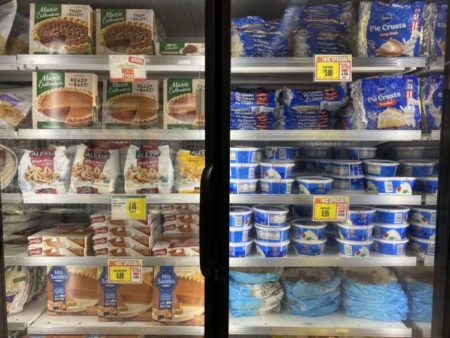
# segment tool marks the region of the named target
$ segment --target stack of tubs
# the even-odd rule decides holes
[[[325,232],[327,224],[326,223],[316,222],[303,218],[291,220],[291,239],[294,251],[297,255],[306,256],[314,256],[323,254],[327,241]]]
[[[331,190],[333,181],[330,177],[326,177],[330,174],[330,165],[332,160],[328,158],[330,151],[330,147],[306,147],[298,149],[302,160],[297,163],[297,169],[302,173],[296,176],[296,181],[299,194],[326,194]]]
[[[289,237],[289,232],[290,226],[287,220],[289,209],[279,206],[265,206],[261,205],[253,208],[256,233],[256,241],[255,239],[257,253],[262,256],[267,257],[282,257],[286,256],[290,242]]]
[[[230,149],[230,193],[235,194],[251,194],[256,192],[259,174],[259,163],[261,160],[261,148],[245,147],[235,147]]]
[[[371,249],[373,242],[372,235],[374,224],[375,209],[370,207],[362,206],[350,206],[348,220],[344,223],[338,223],[338,236],[337,241],[340,254],[347,256],[365,257],[370,255]]]
[[[409,230],[410,246],[412,250],[421,256],[425,255],[430,256],[434,256],[435,248],[436,224],[436,208],[421,206],[423,207],[412,207],[409,216],[410,226]]]
[[[401,160],[400,163],[400,173],[404,175],[409,176],[415,177],[413,188],[413,192],[424,194],[436,194],[438,187],[438,177],[436,172],[436,168],[437,162],[429,160]]]
[[[291,194],[294,181],[293,171],[295,164],[295,162],[298,158],[298,148],[292,147],[264,147],[264,154],[265,160],[260,164],[261,170],[260,189],[263,194]]]
[[[409,224],[407,222],[410,209],[405,207],[389,206],[387,207],[377,207],[375,214],[374,241],[374,250],[386,255],[404,255],[408,243],[407,232]]]
[[[251,219],[252,213],[252,209],[248,207],[240,206],[230,206],[229,219],[230,230],[229,241],[229,257],[245,257],[250,254],[253,242],[250,237],[250,232],[252,228],[252,223]]]

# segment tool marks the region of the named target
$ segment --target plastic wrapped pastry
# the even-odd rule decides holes
[[[443,75],[429,75],[423,79],[423,85],[421,89],[421,100],[423,107],[424,122],[425,124],[423,129],[427,132],[431,132],[433,130],[439,130],[441,126],[442,104],[443,87],[444,83],[444,79]]]
[[[0,54],[5,54],[5,49],[6,43],[10,34],[11,28],[12,28],[17,9],[17,1],[13,0],[0,5]]]
[[[18,162],[17,156],[15,154],[11,149],[4,146],[0,145],[0,165],[1,163],[0,172],[0,189],[2,190],[6,188],[12,181],[16,173]]]
[[[24,120],[28,114],[32,106],[32,102],[31,87],[23,87],[21,88],[0,88],[0,128],[12,129],[16,129],[20,124]]]

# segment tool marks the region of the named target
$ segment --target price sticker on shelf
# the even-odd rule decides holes
[[[108,259],[108,283],[127,284],[142,284],[142,259]]]
[[[114,220],[146,220],[147,216],[147,201],[145,195],[111,195],[111,218]]]
[[[352,55],[314,55],[314,82],[352,82]]]
[[[313,196],[313,221],[346,221],[348,216],[349,204],[349,196]]]
[[[138,82],[146,80],[145,57],[137,55],[109,55],[110,77],[111,82]]]

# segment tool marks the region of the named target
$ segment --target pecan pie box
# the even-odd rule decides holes
[[[57,4],[43,3],[32,3],[30,6],[30,25],[29,42],[30,54],[93,54],[94,43],[93,45],[94,14],[92,8],[88,5]]]
[[[142,280],[142,284],[124,284],[108,283],[108,274],[107,267],[98,267],[98,321],[119,321],[123,322],[136,321],[151,321],[152,317],[151,313],[153,292],[153,267],[143,267]]]
[[[96,128],[98,125],[97,104],[98,100],[97,83],[97,75],[89,73],[72,73],[60,71],[38,71],[33,73],[33,107],[32,112],[33,128],[40,129],[88,128]]]
[[[103,127],[107,129],[120,128],[147,128],[156,124],[158,117],[158,109],[159,95],[158,80],[149,80],[141,82],[112,82],[106,79],[103,84],[103,102],[102,117]]]
[[[97,267],[83,266],[47,266],[47,309],[49,315],[96,315],[98,299],[97,295],[98,289]]]
[[[152,316],[153,320],[165,324],[192,325],[204,325],[204,278],[199,269],[191,267],[175,266],[155,266],[154,273],[153,301]]]
[[[149,9],[96,9],[96,38],[97,54],[154,54],[155,50],[154,45],[165,38],[165,30],[157,19],[153,10]]]
[[[187,42],[183,43],[171,42],[161,42],[158,46],[160,55],[205,55],[205,43],[193,43]]]
[[[164,80],[163,91],[164,112],[163,119],[164,129],[195,129],[197,113],[197,99],[196,95],[197,89],[203,88],[205,83],[204,79],[178,78],[168,78]]]

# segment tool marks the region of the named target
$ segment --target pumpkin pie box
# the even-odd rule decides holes
[[[98,100],[97,83],[97,75],[89,73],[72,73],[60,71],[38,71],[33,73],[32,92],[33,90],[33,105],[32,114],[33,128],[38,129],[90,128],[97,128],[98,124],[97,105]]]
[[[108,267],[98,267],[98,321],[119,321],[123,322],[132,321],[151,321],[152,317],[151,313],[153,292],[153,267],[143,267],[142,280],[142,284],[124,284],[108,283]]]
[[[189,237],[171,238],[166,237],[158,240],[155,244],[152,249],[152,256],[171,256],[175,257],[190,256],[199,256],[199,242],[198,238],[193,237]]]
[[[154,54],[155,49],[154,44],[165,38],[165,31],[156,16],[153,10],[149,9],[109,9],[105,8],[96,10],[96,46],[97,54],[101,55],[118,54]]]
[[[159,89],[157,80],[149,80],[141,82],[112,82],[106,79],[103,84],[103,94],[102,117],[103,127],[107,129],[120,128],[147,128],[156,125],[158,118]]]
[[[153,302],[152,311],[152,320],[165,324],[190,325],[204,325],[204,278],[199,268],[178,266],[154,266],[154,273]]]
[[[29,48],[30,54],[93,54],[94,48],[93,40],[94,18],[94,14],[92,8],[88,5],[57,4],[45,3],[32,3],[30,6],[30,19]]]
[[[83,315],[96,315],[98,299],[97,294],[98,286],[97,267],[85,266],[47,266],[47,309],[49,315],[72,315],[76,316]]]
[[[180,78],[168,78],[164,80],[163,87],[163,107],[164,111],[163,116],[163,123],[164,129],[198,129],[198,125],[201,125],[202,121],[198,121],[197,117],[199,108],[198,105],[197,92],[203,88],[205,83],[204,79]]]

